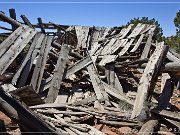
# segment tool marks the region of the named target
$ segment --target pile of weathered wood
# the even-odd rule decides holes
[[[180,60],[177,54],[169,50],[169,47],[162,42],[157,42],[154,37],[155,26],[147,24],[130,25],[127,27],[115,27],[111,28],[101,27],[74,26],[62,25],[51,23],[43,23],[40,17],[37,25],[32,25],[25,15],[21,15],[23,23],[17,21],[15,11],[10,9],[10,17],[6,16],[3,12],[0,12],[0,20],[8,23],[12,25],[12,29],[6,28],[1,26],[1,29],[12,31],[9,33],[0,33],[4,39],[0,45],[0,79],[1,83],[0,92],[0,109],[13,120],[18,123],[22,132],[28,132],[32,134],[40,133],[43,134],[60,134],[64,133],[71,134],[109,134],[102,132],[95,127],[99,124],[106,125],[110,127],[129,127],[133,130],[125,134],[131,134],[136,133],[143,134],[148,134],[155,132],[166,134],[171,127],[172,132],[178,132],[180,127],[180,116],[179,109],[171,102],[171,97],[176,93],[176,89],[180,89]],[[50,28],[57,31],[50,33]],[[41,28],[39,32],[37,28]]]

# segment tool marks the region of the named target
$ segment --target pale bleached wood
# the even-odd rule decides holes
[[[138,40],[133,48],[130,52],[135,52],[137,50],[141,43],[143,39],[144,35],[143,33]]]
[[[150,50],[152,39],[152,38],[154,34],[155,27],[153,28],[151,28],[149,32],[149,36],[146,43],[142,53],[141,55],[141,59],[147,58]]]
[[[128,42],[127,43],[124,47],[119,53],[118,55],[121,56],[125,54],[128,50],[132,44],[134,40],[135,39],[132,39]]]
[[[164,42],[160,42],[162,43],[158,43],[156,48],[154,52],[150,58],[142,76],[140,80],[138,88],[135,102],[131,117],[132,118],[138,117],[145,106],[144,107],[144,102],[146,101],[148,96],[148,92],[153,90],[159,73],[161,69],[162,64],[164,60],[168,50],[168,47],[166,46],[164,46]]]

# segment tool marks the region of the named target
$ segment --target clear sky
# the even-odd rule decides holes
[[[23,14],[27,16],[31,23],[37,23],[37,18],[40,17],[42,18],[43,22],[48,22],[50,21],[55,23],[73,25],[80,25],[93,26],[91,25],[100,26],[120,26],[127,23],[131,19],[137,17],[141,17],[146,16],[150,18],[150,19],[155,18],[160,24],[163,30],[164,36],[169,36],[174,35],[176,31],[173,21],[176,14],[180,8],[180,0],[23,0],[0,0],[0,10],[4,12],[9,15],[8,8],[12,8],[16,9],[17,17],[18,20],[21,20],[20,15]]]

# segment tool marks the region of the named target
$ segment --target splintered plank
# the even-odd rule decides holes
[[[0,57],[3,55],[12,44],[13,43],[14,43],[17,38],[26,30],[29,28],[24,25],[22,25],[20,26],[8,37],[0,44]]]
[[[39,55],[36,66],[35,67],[32,77],[30,85],[31,83],[33,87],[38,93],[39,91],[39,89],[43,75],[45,67],[46,61],[47,61],[48,53],[49,52],[52,40],[52,37],[45,37],[44,41],[43,41],[41,49],[39,53]]]
[[[133,48],[130,52],[135,52],[139,47],[143,39],[144,35],[143,33],[138,40]]]
[[[82,48],[80,47],[85,48],[87,47],[86,43],[87,44],[89,29],[89,27],[81,26],[75,26],[76,33],[78,42],[77,48]]]
[[[132,105],[134,104],[134,101],[130,100],[126,95],[124,95],[122,91],[117,90],[111,86],[104,82],[102,82],[106,92],[111,95],[122,101],[124,101],[129,104]]]
[[[107,55],[109,50],[114,43],[115,43],[117,39],[113,38],[109,41],[109,43],[105,45],[105,46],[101,52],[101,55]]]
[[[92,83],[95,93],[97,97],[97,99],[101,101],[102,100],[104,100],[102,93],[102,90],[100,90],[104,88],[100,85],[101,83],[96,71],[96,70],[93,65],[92,63],[91,65],[87,66],[87,69]]]
[[[104,55],[102,59],[99,63],[99,65],[104,66],[108,63],[115,62],[115,61],[118,56],[116,55],[105,55],[105,57]]]
[[[56,67],[53,72],[54,72],[54,73],[51,83],[47,97],[46,101],[47,103],[51,103],[55,101],[56,97],[57,98],[61,83],[64,73],[64,72],[68,58],[69,50],[70,52],[70,47],[67,46],[69,45],[63,45],[61,48],[60,54],[57,62]]]
[[[85,59],[80,60],[72,66],[68,68],[67,72],[65,76],[68,77],[73,74],[85,67],[92,63],[92,61],[90,57],[88,56],[84,58]]]
[[[129,34],[128,38],[136,37],[141,31],[145,26],[144,24],[139,23],[134,29],[130,35]]]
[[[111,46],[111,49],[110,47],[107,53],[108,54],[112,54],[119,50],[120,48],[125,46],[128,40],[129,39],[120,39],[122,40],[117,39],[115,43]]]
[[[173,92],[172,87],[173,89],[172,85],[171,80],[172,82],[170,75],[167,73],[162,73],[161,86],[161,93],[159,99],[158,105],[158,109],[163,110],[161,109],[165,109],[170,106],[170,99],[172,95],[172,90]]]
[[[20,88],[9,92],[9,93],[14,95],[21,99],[21,101],[23,101],[26,105],[30,106],[34,105],[43,104],[45,103],[41,98],[34,90],[32,87],[33,86],[26,86],[21,88]]]
[[[135,39],[131,39],[124,47],[119,53],[118,55],[121,56],[125,54],[128,50],[132,44],[134,40]]]
[[[29,74],[31,70],[32,66],[37,54],[41,47],[41,45],[45,36],[46,35],[42,34],[41,35],[38,40],[36,40],[34,39],[32,44],[31,45],[32,47],[34,43],[35,45],[35,47],[31,55],[31,48],[28,52],[28,54],[27,54],[25,59],[21,65],[21,66],[18,70],[13,79],[12,82],[13,83],[17,83],[18,88],[19,87],[20,87],[24,86],[27,80]],[[18,77],[19,75],[19,71],[21,75]],[[18,78],[19,78],[18,84],[17,81]],[[25,66],[22,64],[26,63]],[[28,56],[30,53],[30,57]],[[22,67],[23,69],[23,70],[21,69]],[[25,61],[28,60],[27,62]]]
[[[150,58],[145,69],[143,74],[140,80],[138,88],[135,102],[131,117],[132,118],[138,117],[141,113],[144,107],[144,103],[148,96],[148,92],[153,90],[159,73],[163,62],[166,56],[168,49],[168,47],[166,46],[164,46],[164,42],[160,42],[162,43],[158,43],[154,52]]]
[[[21,73],[21,72],[25,66],[28,61],[29,61],[33,51],[34,50],[37,43],[42,34],[38,33],[35,35],[35,37],[32,44],[31,45],[29,50],[27,54],[19,68],[14,76],[12,80],[12,84],[16,84],[17,81]],[[28,75],[28,71],[27,74],[25,75]]]
[[[142,53],[141,55],[141,59],[147,58],[148,56],[151,45],[152,38],[154,34],[155,27],[151,28],[151,30],[149,32],[149,36],[146,43]]]
[[[122,29],[120,33],[118,35],[119,39],[122,39],[126,37],[126,36],[129,32],[134,24],[130,24],[127,28]]]
[[[22,34],[22,35],[17,38],[17,39],[10,47],[6,52],[0,59],[0,74],[3,74],[5,71],[18,55],[29,42],[34,36],[35,35],[37,31],[31,28],[30,29],[27,25],[28,29],[23,33]]]

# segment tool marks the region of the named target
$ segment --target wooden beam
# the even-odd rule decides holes
[[[160,42],[162,43],[157,44],[156,48],[154,52],[150,58],[142,76],[140,80],[138,88],[135,102],[131,117],[132,118],[138,117],[141,113],[145,106],[144,107],[144,102],[147,100],[149,91],[152,91],[154,89],[155,83],[157,79],[158,75],[160,72],[162,65],[163,62],[165,58],[168,51],[168,46],[164,46],[164,42]]]
[[[15,9],[11,8],[10,10],[9,8],[10,17],[15,20],[16,20],[16,14]],[[12,30],[14,31],[17,27],[17,26],[12,25]]]
[[[54,72],[54,74],[52,78],[49,90],[46,101],[47,103],[51,103],[54,102],[57,97],[60,87],[62,79],[63,79],[64,72],[66,65],[67,59],[68,61],[68,56],[70,49],[71,48],[67,46],[69,45],[63,45],[61,48],[60,54],[57,62],[56,67],[53,72]]]
[[[21,17],[25,24],[32,28],[35,28],[33,26],[25,15],[21,15],[20,17]]]
[[[39,16],[38,20],[39,26],[41,30],[41,32],[45,34],[45,31],[42,20]]]
[[[42,121],[39,117],[35,115],[33,111],[31,111],[28,107],[21,104],[14,98],[13,98],[7,94],[1,87],[0,89],[0,107],[2,112],[4,113],[9,117],[20,125],[20,126],[24,131],[25,132],[34,132],[33,134],[37,133],[41,133],[43,135],[49,135],[51,132],[53,135],[57,135],[53,129]]]
[[[3,12],[0,12],[0,19],[14,26],[18,27],[22,24],[20,23],[19,22],[15,20],[10,17],[6,16]]]

